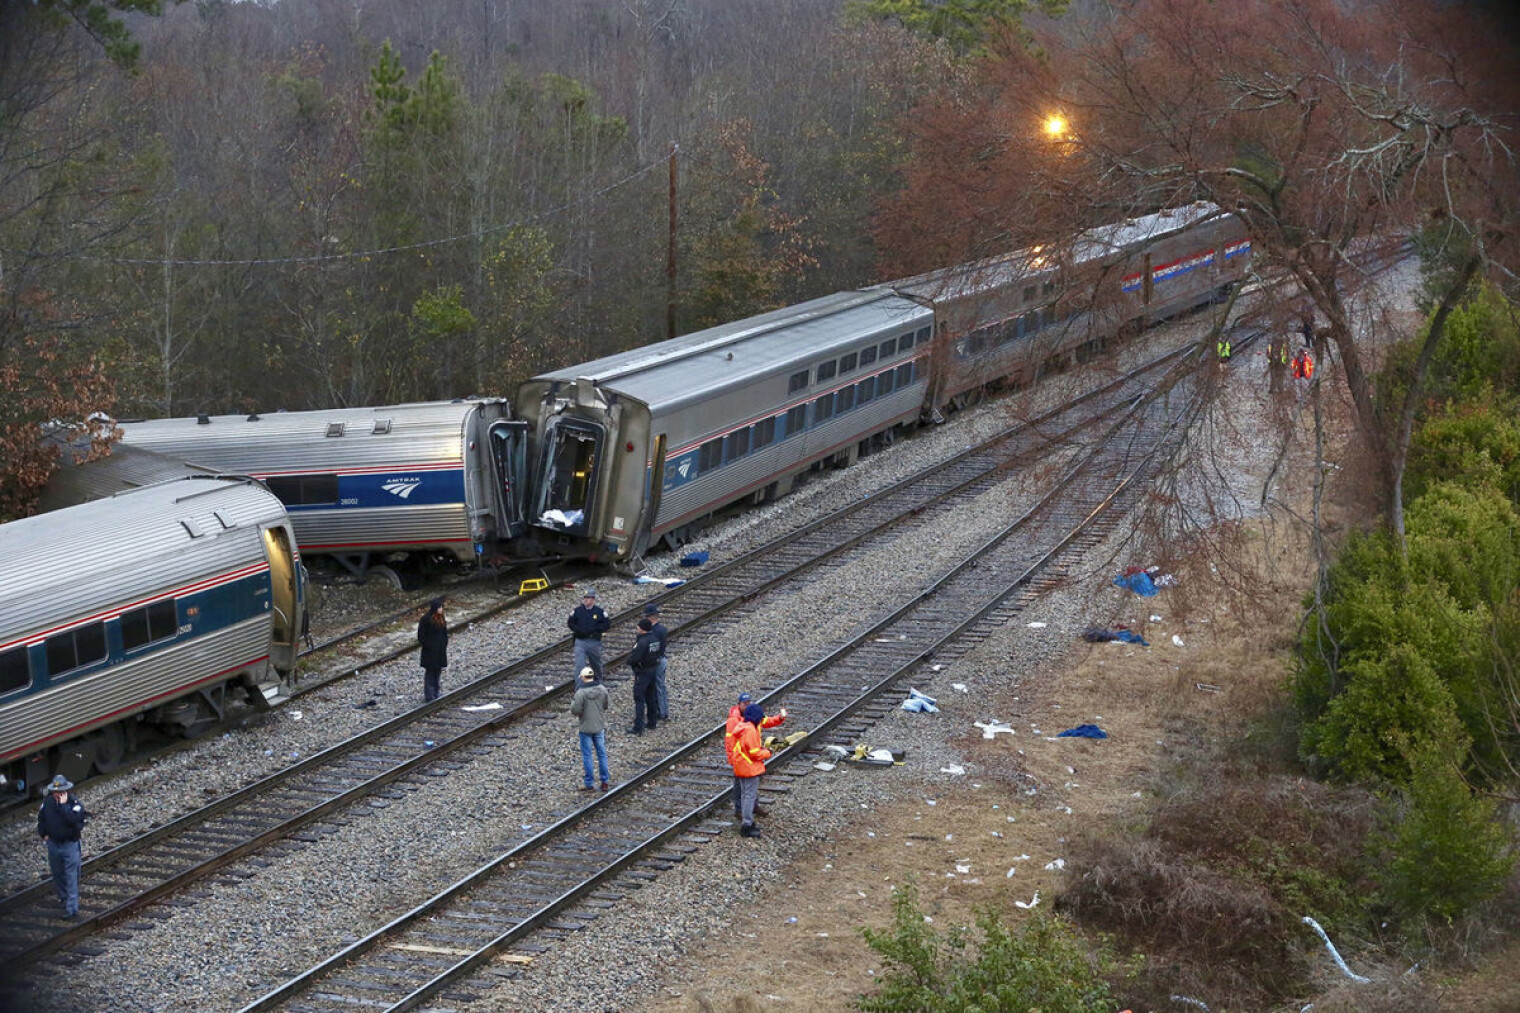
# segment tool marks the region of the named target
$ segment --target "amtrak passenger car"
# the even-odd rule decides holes
[[[1027,386],[1046,372],[1100,356],[1116,336],[1223,298],[1245,275],[1251,248],[1242,223],[1213,204],[1201,202],[1090,230],[1062,248],[1033,248],[892,283],[888,287],[933,307],[944,341],[937,343],[931,365],[932,381],[926,411],[962,407],[988,390]]]
[[[533,462],[530,519],[544,547],[601,561],[624,561],[662,539],[678,544],[687,525],[744,496],[760,501],[787,492],[795,475],[828,459],[853,460],[860,443],[899,424],[917,421],[925,393],[933,311],[887,290],[841,293],[532,378],[519,388],[518,412],[530,427],[529,452]]]
[[[200,476],[172,481],[0,525],[0,767],[8,784],[36,791],[56,772],[77,779],[93,770],[112,770],[132,749],[144,723],[175,734],[196,735],[224,712],[228,687],[241,687],[257,706],[276,699],[284,676],[294,671],[303,615],[303,585],[297,546],[285,509],[266,488],[247,478]]]
[[[860,291],[841,293],[535,377],[520,386],[516,407],[529,428],[532,491],[526,517],[546,549],[611,562],[630,560],[660,540],[678,545],[691,526],[716,509],[746,496],[759,501],[787,492],[798,473],[827,461],[847,462],[900,427],[938,416],[941,407],[959,407],[989,389],[1032,382],[1044,371],[1098,355],[1114,336],[1215,300],[1243,277],[1251,246],[1239,221],[1210,204],[1198,203],[1087,231],[1059,247],[1033,248]]]
[[[399,555],[442,555],[468,564],[523,531],[520,501],[524,425],[509,420],[510,406],[504,399],[472,399],[378,407],[165,419],[120,423],[123,443],[228,473],[258,477],[286,505],[303,552],[334,557],[354,572],[363,573],[372,562]]]

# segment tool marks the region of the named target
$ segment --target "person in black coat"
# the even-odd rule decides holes
[[[640,735],[646,726],[651,731],[656,729],[659,717],[657,691],[655,678],[659,661],[663,655],[664,642],[660,636],[654,632],[654,622],[648,616],[638,622],[639,635],[634,648],[629,657],[629,663],[633,670],[634,724],[628,731],[634,735]]]
[[[599,681],[604,678],[602,654],[602,637],[611,627],[611,619],[597,603],[596,591],[588,586],[583,593],[582,603],[575,608],[566,623],[574,639],[574,667],[577,674],[586,666],[592,667]]]
[[[432,600],[428,611],[419,621],[417,640],[421,646],[419,662],[424,671],[424,701],[429,702],[435,700],[440,694],[441,671],[447,666],[448,625],[443,611],[444,599],[439,597]]]
[[[38,813],[38,832],[46,845],[55,891],[64,909],[63,917],[71,921],[77,917],[79,876],[81,864],[81,832],[89,815],[72,791],[74,785],[59,773],[46,787],[47,794]]]

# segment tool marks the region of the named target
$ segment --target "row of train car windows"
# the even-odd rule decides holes
[[[44,642],[47,673],[55,677],[103,661],[108,657],[106,622],[95,622],[47,638]],[[130,652],[156,641],[172,637],[177,631],[177,612],[174,600],[165,600],[122,613],[118,619],[123,652]],[[0,695],[24,688],[32,682],[27,647],[15,647],[0,654]]]
[[[809,382],[824,383],[838,376],[843,376],[857,369],[863,369],[898,352],[909,350],[918,345],[926,344],[931,338],[931,328],[922,327],[915,333],[904,334],[898,338],[886,340],[873,345],[818,364],[810,370],[800,371],[789,376],[788,394],[795,393],[807,387]]]
[[[990,346],[999,346],[1008,342],[1033,335],[1039,330],[1057,322],[1057,312],[1055,306],[1045,306],[1040,309],[981,328],[956,343],[955,356],[961,359],[980,354]]]
[[[336,474],[319,474],[321,475],[272,476],[263,480],[270,491],[286,506],[317,505],[336,505],[339,498],[338,478]]]
[[[781,439],[790,438],[807,428],[810,407],[814,426],[913,383],[916,363],[911,361],[899,366],[791,408],[784,415],[765,418],[754,424],[703,443],[698,452],[698,474],[704,474],[726,463],[731,463],[772,444],[776,440],[777,421],[781,420]]]

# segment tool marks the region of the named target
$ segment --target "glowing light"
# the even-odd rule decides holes
[[[1068,131],[1068,123],[1061,115],[1052,114],[1045,119],[1043,129],[1046,135],[1053,138],[1059,138],[1065,136]]]

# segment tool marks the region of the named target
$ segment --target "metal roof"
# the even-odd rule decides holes
[[[711,397],[738,383],[752,382],[757,373],[780,373],[808,364],[842,345],[863,343],[873,335],[898,330],[928,316],[926,309],[888,290],[838,293],[795,306],[740,320],[535,377],[535,381],[570,381],[584,378],[594,380],[599,387],[642,402],[657,411]]]

